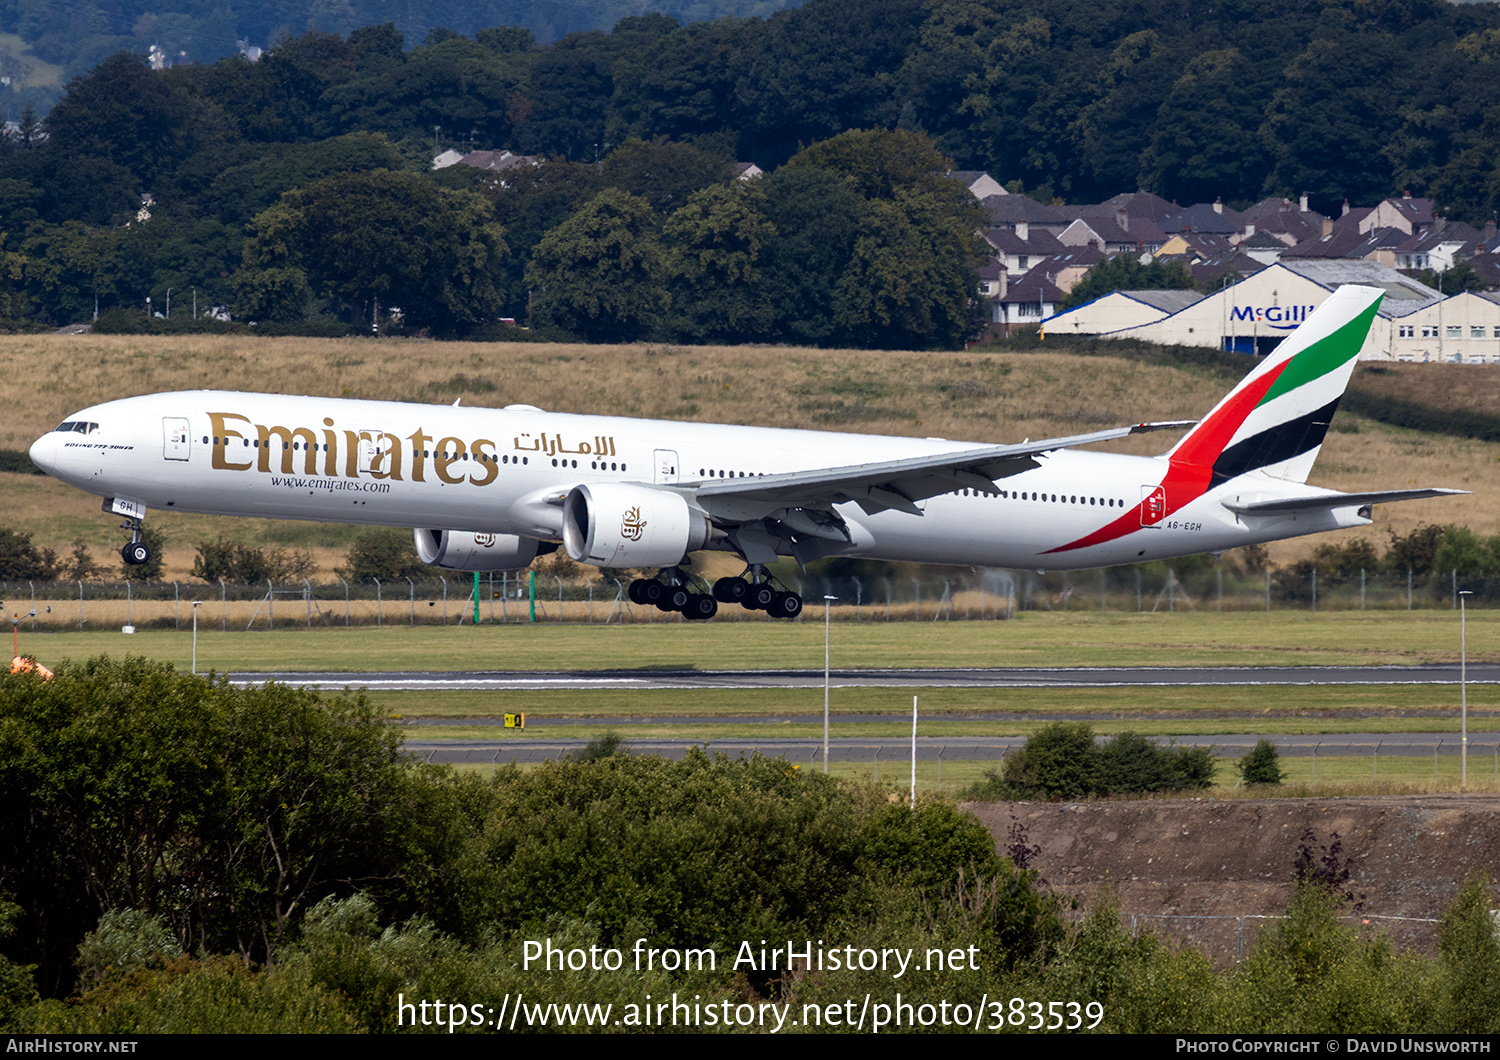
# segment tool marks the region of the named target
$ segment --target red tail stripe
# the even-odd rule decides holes
[[[1210,467],[1229,443],[1232,437],[1252,411],[1260,404],[1267,392],[1290,363],[1290,359],[1233,395],[1219,409],[1192,431],[1173,455],[1173,461]]]

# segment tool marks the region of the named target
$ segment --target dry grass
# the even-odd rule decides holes
[[[1415,402],[1437,408],[1459,410],[1493,416],[1500,415],[1500,392],[1492,367],[1458,364],[1382,363],[1360,365],[1353,384],[1363,393]]]
[[[555,410],[1001,442],[1073,433],[1134,420],[1196,417],[1206,412],[1225,390],[1222,380],[1206,370],[1160,366],[1122,359],[1047,353],[921,353],[761,347],[614,346],[450,343],[391,340],[253,339],[215,336],[147,337],[85,335],[0,337],[0,396],[9,412],[0,446],[20,449],[75,410],[108,399],[177,389],[214,388],[285,392],[423,402],[489,405],[524,402]],[[1312,482],[1342,490],[1437,484],[1474,490],[1477,497],[1386,506],[1378,513],[1380,528],[1318,537],[1318,543],[1367,535],[1383,548],[1386,528],[1402,533],[1428,522],[1459,522],[1489,534],[1500,521],[1500,445],[1426,436],[1376,425],[1345,413],[1340,422],[1358,432],[1331,432]],[[112,552],[120,536],[90,496],[34,478],[0,475],[8,524],[33,531],[38,542],[62,550],[77,537]],[[185,577],[197,542],[225,534],[263,543],[326,548],[317,558],[327,571],[346,548],[350,531],[325,526],[219,520],[212,517],[154,515],[169,536],[168,576]],[[1402,365],[1402,385],[1478,387],[1488,375],[1468,366]],[[1170,445],[1172,436],[1157,434],[1114,443],[1114,451],[1154,453]],[[1276,563],[1303,555],[1311,545],[1304,539],[1273,548]]]

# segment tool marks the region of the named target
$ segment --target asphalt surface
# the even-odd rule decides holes
[[[1007,668],[966,669],[832,670],[828,679],[833,688],[1051,688],[1367,685],[1457,685],[1461,679],[1457,665],[1355,667]],[[272,680],[303,687],[362,688],[374,691],[507,690],[802,689],[822,687],[822,670],[709,671],[705,670],[551,671],[237,673],[230,676],[236,684],[257,684]],[[563,735],[579,728],[627,728],[635,724],[740,725],[820,722],[820,713],[726,717],[536,719],[524,734],[502,728],[482,739],[407,739],[405,748],[430,762],[479,764],[541,761],[580,749],[587,737]],[[1289,757],[1348,755],[1457,756],[1462,748],[1457,734],[1400,733],[1392,734],[1280,734],[1265,736]],[[680,758],[696,746],[733,757],[757,753],[814,765],[822,760],[821,738],[686,739],[628,739],[631,751]],[[916,750],[918,761],[997,760],[1024,737],[919,737]],[[829,761],[877,763],[911,761],[911,737],[887,738],[834,737]],[[1253,734],[1174,737],[1178,746],[1214,746],[1222,755],[1241,756],[1262,736]],[[1468,749],[1475,769],[1500,768],[1500,734],[1471,735]],[[411,720],[407,726],[500,726],[497,718]],[[1469,665],[1466,679],[1473,684],[1500,684],[1500,664]],[[894,715],[838,715],[834,724],[896,721]],[[963,715],[965,720],[1014,721],[1022,715],[991,712]],[[1027,714],[1027,720],[1050,720]]]
[[[916,689],[938,687],[998,688],[1086,688],[1148,686],[1173,687],[1284,685],[1435,685],[1460,683],[1459,667],[1455,664],[1412,666],[1023,668],[931,669],[834,669],[828,674],[832,688],[876,687]],[[464,690],[546,690],[787,689],[821,687],[825,679],[823,670],[641,670],[618,670],[420,672],[416,671],[324,672],[297,673],[245,672],[230,675],[236,684],[257,684],[272,680],[300,687],[363,688],[373,691]],[[1472,684],[1500,684],[1500,664],[1470,664],[1467,679]]]

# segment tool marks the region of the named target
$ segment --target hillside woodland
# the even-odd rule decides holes
[[[152,69],[140,50],[100,56],[49,111],[20,110],[15,133],[0,145],[0,319],[18,327],[84,322],[112,308],[178,317],[218,305],[263,327],[314,318],[362,328],[399,326],[444,335],[475,334],[509,319],[599,342],[641,337],[924,348],[956,345],[974,326],[975,205],[938,178],[945,169],[982,170],[1039,198],[1088,202],[1141,187],[1182,203],[1306,194],[1321,212],[1406,191],[1434,198],[1441,213],[1482,226],[1500,204],[1500,15],[1492,5],[1411,2],[1201,5],[1080,3],[814,0],[767,18],[641,15],[551,41],[523,25],[428,31],[419,44],[391,22],[283,35],[256,63],[240,56]],[[430,167],[436,152],[511,151],[526,160],[508,168]],[[768,176],[736,182],[734,163],[756,163]]]

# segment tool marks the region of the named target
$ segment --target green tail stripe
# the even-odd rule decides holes
[[[1358,354],[1370,329],[1379,305],[1378,301],[1334,332],[1293,357],[1259,403],[1263,405],[1286,393],[1323,376],[1342,366]]]

